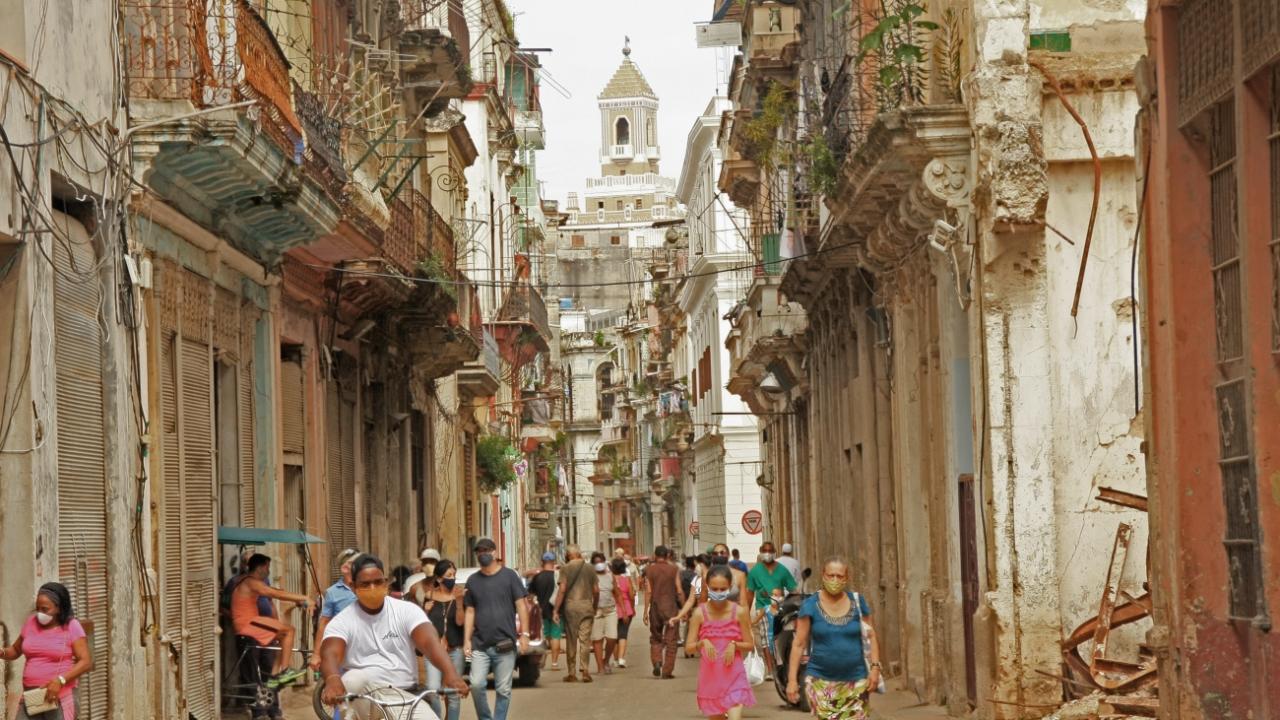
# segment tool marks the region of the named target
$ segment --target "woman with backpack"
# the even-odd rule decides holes
[[[825,720],[864,720],[868,718],[869,694],[881,686],[881,674],[878,642],[868,619],[872,612],[864,597],[848,590],[849,564],[844,558],[832,557],[823,564],[822,590],[807,597],[799,612],[790,657],[787,691],[788,700],[797,704],[803,688],[815,717]],[[798,677],[801,657],[807,654],[809,658],[804,679]]]
[[[628,567],[624,558],[615,558],[610,564],[610,569],[614,576],[618,595],[617,606],[617,642],[614,655],[619,668],[627,668],[626,655],[629,627],[636,613],[635,606],[636,593],[632,578],[628,573]]]

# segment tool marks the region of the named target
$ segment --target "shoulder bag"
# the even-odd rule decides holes
[[[861,609],[861,599],[857,591],[850,594],[856,618],[859,622],[863,648],[863,654],[869,677],[872,669],[870,656],[871,648],[871,634],[873,630],[870,624],[864,621]],[[883,673],[881,671],[878,684],[873,690],[880,695],[887,692]]]

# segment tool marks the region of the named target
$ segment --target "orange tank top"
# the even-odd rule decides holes
[[[232,591],[230,609],[233,626],[237,633],[242,633],[259,615],[257,604],[258,594],[252,592],[245,594],[238,593],[238,587]]]

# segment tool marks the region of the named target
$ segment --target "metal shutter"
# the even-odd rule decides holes
[[[241,313],[239,345],[240,349],[237,394],[239,468],[240,485],[241,523],[245,526],[256,526],[256,427],[254,393],[254,344],[258,314],[253,307],[243,307]]]
[[[106,505],[105,433],[102,362],[104,349],[98,310],[102,299],[97,273],[92,270],[98,260],[83,226],[67,216],[59,216],[72,235],[70,242],[54,242],[55,289],[54,316],[57,425],[58,577],[71,591],[76,615],[93,625],[89,640],[96,667],[80,683],[80,698],[90,718],[107,718],[109,707],[111,626],[107,603],[109,586]]]
[[[189,641],[184,654],[184,679],[189,711],[197,720],[214,720],[216,708],[214,689],[217,615],[215,578],[214,535],[216,512],[212,425],[212,356],[208,344],[184,338],[178,364],[181,389],[180,441],[182,448],[183,536],[182,555],[184,560],[186,604],[183,628]]]
[[[327,518],[331,564],[336,574],[336,555],[343,550],[356,545],[356,520],[354,496],[354,435],[351,431],[351,426],[354,421],[354,410],[341,399],[341,394],[337,381],[329,380],[326,389],[326,470],[328,485],[328,507]]]

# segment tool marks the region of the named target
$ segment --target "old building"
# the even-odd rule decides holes
[[[767,273],[779,261],[781,283],[753,285],[731,341],[738,377],[731,380],[759,413],[780,418],[764,428],[769,519],[797,535],[806,563],[843,553],[890,632],[881,636],[890,672],[927,699],[984,717],[1036,717],[1098,679],[1099,658],[1080,656],[1071,638],[1096,615],[1101,597],[1144,599],[1146,520],[1141,510],[1097,497],[1144,493],[1143,418],[1135,402],[1134,303],[1128,271],[1136,219],[1133,67],[1142,50],[1141,10],[1052,2],[956,3],[817,2],[752,4],[742,12],[743,46],[730,94],[738,109],[725,122],[726,158],[720,186],[752,214],[752,251]],[[1147,623],[1137,622],[1111,632],[1104,657],[1137,685],[1151,677],[1151,662],[1141,645]]]
[[[1149,484],[1151,499],[1153,629],[1148,638],[1159,659],[1161,718],[1274,717],[1280,710],[1273,609],[1280,593],[1276,538],[1280,530],[1280,508],[1276,502],[1280,464],[1278,353],[1280,349],[1280,112],[1280,17],[1273,2],[1150,3],[1140,133],[1145,142],[1141,183],[1146,200],[1141,255]]]

